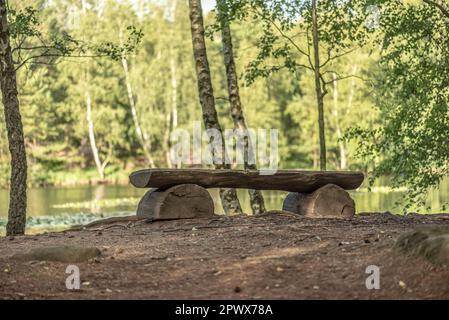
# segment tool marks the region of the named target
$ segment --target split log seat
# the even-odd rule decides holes
[[[153,188],[144,195],[138,206],[137,215],[146,217],[156,220],[209,217],[214,216],[214,203],[206,188],[239,188],[263,190],[278,190],[290,192],[284,201],[283,210],[311,217],[338,217],[349,218],[355,214],[355,204],[347,191],[358,188],[364,180],[364,174],[359,172],[281,170],[269,175],[262,171],[254,170],[220,170],[198,169],[147,169],[134,172],[130,176],[130,183],[137,188]]]

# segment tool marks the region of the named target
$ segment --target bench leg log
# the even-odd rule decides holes
[[[193,184],[181,184],[169,188],[165,190],[156,189],[150,190],[146,193],[138,204],[137,215],[155,220],[167,220],[180,219],[214,217],[214,202],[208,191],[203,187]]]
[[[310,217],[323,217],[330,218],[334,217],[345,218],[350,218],[354,216],[355,212],[355,201],[350,197],[349,193],[339,186],[332,184],[328,184],[309,194],[295,193],[289,193],[285,199],[283,205],[283,210]]]

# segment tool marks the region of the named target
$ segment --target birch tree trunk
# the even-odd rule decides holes
[[[177,67],[176,60],[173,56],[170,62],[171,72],[172,99],[171,113],[168,116],[168,128],[170,133],[170,124],[171,126],[171,130],[176,130],[178,123],[177,97],[177,72],[176,74]],[[168,139],[167,144],[168,149],[167,156],[167,163],[170,169],[172,165],[170,154],[170,147]],[[181,163],[178,163],[178,168],[181,168]],[[174,49],[171,54],[173,55],[175,54]]]
[[[86,92],[86,117],[88,124],[88,132],[90,144],[97,170],[102,181],[105,179],[105,168],[109,162],[110,154],[110,148],[108,151],[108,155],[105,160],[101,162],[98,148],[96,142],[94,130],[94,123],[92,115],[92,104],[91,95],[88,89]]]
[[[171,130],[176,130],[178,123],[178,110],[177,99],[178,94],[177,71],[177,54],[175,48],[175,43],[172,43],[170,47],[171,54],[170,63],[171,87],[171,110],[167,113],[166,118],[166,130],[164,134],[164,145],[165,149],[167,166],[172,169],[173,165],[171,160],[170,151],[171,146],[169,138]],[[175,28],[176,24],[176,11],[178,2],[177,0],[173,0],[170,11],[171,15],[170,19],[172,24],[171,33],[172,38],[176,38],[176,32]],[[177,165],[177,168],[181,168],[183,163],[179,162]]]
[[[357,73],[358,65],[356,64],[355,63],[352,67],[352,75],[353,75],[351,83],[350,92],[348,99],[348,103],[347,107],[348,113],[352,107],[353,99],[355,92],[355,77]]]
[[[342,140],[342,131],[340,125],[339,105],[338,102],[339,97],[338,88],[338,81],[336,73],[332,73],[333,79],[333,111],[332,113],[335,120],[335,127],[338,140],[340,157],[340,169],[342,170],[346,169],[347,166],[346,149],[344,142]]]
[[[221,144],[223,148],[225,146],[221,127],[218,120],[218,116],[215,107],[215,103],[211,78],[206,49],[204,34],[204,27],[201,2],[200,0],[189,0],[189,5],[193,51],[195,61],[200,102],[202,109],[204,126],[207,130],[214,129],[221,133]],[[242,210],[235,189],[220,189],[220,196],[223,208],[226,214],[241,214]],[[214,165],[216,169],[227,169],[231,166],[223,162]],[[213,137],[209,136],[209,141],[212,146],[213,143]],[[224,149],[220,155],[224,155]],[[213,158],[215,158],[215,154],[213,154]],[[217,151],[213,150],[214,153]]]
[[[146,135],[143,133],[138,116],[131,81],[129,72],[128,61],[126,57],[122,57],[121,61],[125,76],[128,98],[133,120],[136,133],[149,166],[153,169],[155,166],[154,161],[151,155],[151,144],[148,140]]]
[[[25,233],[26,220],[27,198],[27,161],[24,138],[17,87],[16,72],[13,60],[10,42],[7,15],[7,7],[6,0],[0,0],[0,83],[2,96],[9,148],[11,156],[11,168],[10,189],[8,219],[6,230],[7,235],[21,235]]]
[[[176,61],[173,57],[171,60],[171,75],[172,95],[172,129],[176,129],[178,125],[178,119],[177,100],[177,77],[176,71],[177,73],[177,66]]]
[[[320,150],[320,170],[325,171],[326,169],[326,147],[325,134],[324,111],[324,94],[321,81],[320,61],[319,50],[318,20],[317,19],[317,0],[312,0],[312,29],[313,37],[314,59],[315,86],[318,111],[319,136]]]
[[[229,99],[231,107],[231,114],[234,124],[235,129],[240,131],[245,134],[244,139],[243,151],[244,169],[257,170],[257,167],[255,163],[248,163],[248,157],[251,159],[256,159],[255,156],[252,141],[250,141],[250,137],[247,133],[247,127],[242,108],[242,105],[239,93],[239,88],[234,57],[231,32],[229,23],[224,14],[224,12],[218,12],[222,15],[221,22],[221,28],[223,52],[224,62],[226,70],[228,91]],[[248,190],[250,198],[250,203],[253,214],[259,214],[265,212],[266,210],[263,196],[260,190]],[[218,3],[218,8],[220,8],[220,0]]]
[[[165,119],[165,127],[163,139],[163,146],[166,158],[167,167],[172,169],[173,165],[171,160],[170,149],[170,140],[171,120],[172,116],[171,112],[166,112]],[[179,169],[181,167],[179,163],[178,165]]]

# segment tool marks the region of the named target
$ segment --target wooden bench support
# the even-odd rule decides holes
[[[138,204],[137,215],[155,220],[167,220],[193,218],[201,218],[214,216],[214,205],[213,200],[208,191],[204,188],[195,184],[181,184],[169,188],[165,190],[157,189],[150,190],[146,193]]]
[[[283,210],[310,217],[319,217],[330,218],[334,217],[345,218],[351,218],[355,213],[355,201],[350,197],[349,193],[339,186],[332,184],[328,184],[309,194],[301,193],[289,193],[285,199],[283,205]]]

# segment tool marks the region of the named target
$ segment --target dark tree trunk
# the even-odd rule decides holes
[[[321,82],[320,64],[319,51],[319,39],[318,30],[317,11],[317,7],[316,0],[312,0],[312,30],[313,36],[314,58],[315,85],[317,102],[318,112],[319,135],[320,153],[320,170],[325,171],[326,169],[326,149],[325,134],[324,111],[324,94]]]
[[[10,43],[7,16],[6,0],[0,0],[0,80],[9,147],[11,157],[10,204],[9,202],[8,221],[6,231],[8,235],[20,235],[25,233],[27,196],[26,192],[27,182],[27,162],[21,116],[19,106],[15,67],[13,61]]]
[[[200,103],[202,108],[203,120],[206,130],[214,129],[221,133],[223,132],[218,120],[218,116],[215,107],[215,103],[211,78],[206,49],[204,34],[204,27],[201,2],[200,0],[189,0],[189,6],[191,27],[193,50],[196,68],[198,87]],[[225,214],[238,214],[242,213],[241,207],[235,189],[220,189],[220,196]],[[215,163],[215,169],[229,169],[231,165],[225,164],[223,156],[222,163]],[[222,146],[224,148],[224,143],[223,134],[221,134]],[[214,137],[210,136],[209,139],[211,146]],[[224,150],[222,150],[221,155],[225,156]],[[217,152],[213,149],[213,153]],[[213,157],[215,160],[215,153]]]
[[[231,108],[231,113],[235,128],[245,133],[247,129],[245,118],[243,113],[241,101],[239,93],[239,88],[233,51],[232,37],[229,23],[225,16],[225,12],[219,8],[222,6],[222,1],[218,1],[218,5],[221,24],[222,41],[224,62],[226,70],[228,90],[229,99]],[[266,210],[263,196],[260,190],[249,190],[250,202],[253,214],[259,214],[265,212]],[[255,159],[251,141],[249,136],[245,134],[244,139],[244,143],[242,152],[244,153],[244,169],[257,170],[257,167],[255,163],[248,163],[248,157],[251,153],[251,158]]]

